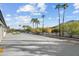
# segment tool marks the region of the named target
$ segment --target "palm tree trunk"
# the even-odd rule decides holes
[[[38,23],[37,25],[37,30],[38,28]]]
[[[36,27],[36,23],[34,23],[34,30]]]
[[[43,33],[44,25],[44,18],[43,16],[43,22],[42,27],[42,31]]]
[[[37,23],[35,23],[35,28],[37,28]]]
[[[64,21],[65,13],[65,9],[64,7],[63,16],[63,23],[62,32],[62,36],[64,36]]]
[[[61,36],[61,32],[60,29],[61,31],[60,24],[60,9],[58,9],[59,21],[59,36]]]
[[[34,28],[34,22],[33,24],[33,30]]]

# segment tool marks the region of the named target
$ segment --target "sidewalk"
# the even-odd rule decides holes
[[[67,36],[63,36],[65,37],[55,35],[49,34],[40,34],[42,35],[38,34],[41,36],[52,38],[55,38],[65,40],[70,40],[75,41],[79,41],[79,38],[73,37],[72,38]]]

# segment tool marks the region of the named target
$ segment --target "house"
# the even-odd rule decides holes
[[[0,41],[5,37],[7,29],[7,26],[2,13],[0,9]]]

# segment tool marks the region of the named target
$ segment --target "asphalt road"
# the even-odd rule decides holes
[[[79,42],[75,41],[71,41],[67,39],[67,40],[52,38],[45,37],[36,35],[28,34],[24,33],[26,34],[22,33],[20,34],[13,35],[11,34],[7,34],[7,35],[2,41],[0,44],[0,47],[4,48],[4,50],[2,54],[0,55],[5,56],[79,56]]]

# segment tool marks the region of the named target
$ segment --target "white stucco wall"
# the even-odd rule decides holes
[[[0,25],[0,42],[5,38],[6,34],[6,28],[4,28],[4,27]]]
[[[3,28],[3,38],[5,38],[6,34],[6,28]]]
[[[4,38],[6,34],[6,24],[3,16],[1,10],[0,11],[0,42],[3,38],[4,40]]]
[[[2,26],[0,26],[0,43],[3,38]]]

